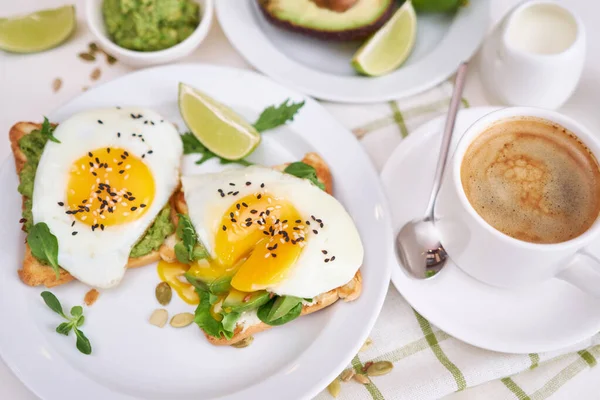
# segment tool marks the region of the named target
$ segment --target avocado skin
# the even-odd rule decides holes
[[[386,9],[375,22],[361,27],[338,31],[327,31],[310,28],[295,24],[289,21],[281,20],[277,16],[270,13],[266,6],[269,0],[257,0],[259,8],[266,19],[272,24],[278,27],[318,39],[332,41],[346,41],[363,40],[369,37],[384,25],[391,17],[395,10],[395,1],[391,1]]]

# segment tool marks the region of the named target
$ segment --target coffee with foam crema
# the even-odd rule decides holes
[[[597,160],[587,147],[571,132],[559,125],[543,119],[528,117],[520,117],[497,121],[478,136],[468,147],[461,164],[461,180],[464,191],[471,205],[488,224],[504,234],[523,241],[547,244],[565,242],[582,234],[590,228],[600,213],[600,170]]]

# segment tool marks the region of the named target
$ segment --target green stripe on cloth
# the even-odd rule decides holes
[[[391,108],[393,112],[393,117],[400,130],[401,136],[404,138],[408,136],[408,130],[405,123],[404,118],[399,108],[397,103],[394,101],[390,101],[389,103]]]
[[[470,104],[468,100],[467,99],[463,97],[462,99],[461,97],[461,102],[464,108],[470,108]]]
[[[451,373],[455,380],[457,385],[457,391],[464,390],[467,386],[465,378],[463,374],[454,363],[452,363],[441,348],[429,322],[418,313],[417,311],[413,310],[420,326],[435,356],[447,370]]]
[[[380,391],[375,384],[371,382],[371,383],[364,385],[364,386],[370,394],[374,400],[384,400],[384,398]],[[356,373],[363,373],[362,368],[363,370],[363,365],[357,354],[352,360],[351,363]]]
[[[597,361],[595,357],[589,352],[586,350],[581,350],[583,351],[578,351],[578,353],[581,357],[582,359],[588,363],[590,367],[593,367],[597,365]]]
[[[530,353],[529,356],[531,363],[530,369],[534,369],[534,368],[538,367],[540,359],[540,358],[539,354],[535,353]]]
[[[426,338],[422,338],[395,350],[389,352],[368,361],[376,362],[381,361],[389,361],[393,363],[401,360],[412,355],[421,351],[429,348],[430,346]],[[438,331],[433,334],[436,336],[438,342],[441,342],[451,337],[448,334],[442,331]]]
[[[529,396],[525,393],[525,391],[518,386],[511,378],[507,377],[506,378],[502,378],[501,381],[510,391],[516,395],[519,400],[531,400]]]

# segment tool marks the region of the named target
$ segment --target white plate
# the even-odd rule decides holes
[[[285,127],[263,134],[264,140],[254,158],[270,164],[300,159],[306,151],[318,151],[330,165],[335,183],[335,193],[353,216],[364,242],[366,252],[363,273],[363,294],[355,303],[340,302],[327,309],[258,335],[251,346],[244,350],[211,346],[194,326],[185,329],[157,328],[148,323],[149,314],[158,307],[153,290],[159,281],[154,265],[131,270],[117,289],[102,291],[97,303],[85,310],[86,321],[83,329],[93,345],[93,354],[85,357],[75,349],[75,337],[65,337],[53,331],[61,319],[45,306],[40,297],[41,288],[31,288],[21,283],[16,272],[22,260],[24,235],[19,230],[20,201],[12,158],[6,161],[0,173],[0,184],[5,195],[0,197],[1,250],[0,287],[0,354],[13,371],[35,394],[44,399],[130,400],[135,399],[206,399],[309,398],[319,392],[346,366],[365,340],[381,308],[389,283],[392,239],[386,202],[375,170],[353,135],[340,125],[316,102],[275,84],[267,78],[247,71],[202,65],[179,65],[142,70],[88,91],[50,115],[50,120],[59,122],[76,112],[90,108],[120,105],[138,105],[155,109],[184,129],[177,105],[177,83],[182,81],[201,89],[254,120],[262,109],[285,99],[306,100],[306,104],[293,122]],[[81,304],[88,287],[74,282],[52,289],[66,307]],[[175,296],[168,308],[171,315],[194,309]]]
[[[343,102],[379,102],[409,96],[423,91],[438,84],[454,73],[460,62],[469,59],[479,46],[488,29],[490,0],[475,0],[455,14],[419,14],[416,45],[413,52],[405,64],[396,71],[385,76],[377,78],[358,76],[349,63],[361,42],[339,43],[315,39],[283,30],[272,25],[265,19],[258,7],[257,0],[218,0],[216,4],[217,17],[226,35],[235,48],[256,68],[279,82],[320,99]]]
[[[416,280],[406,275],[398,264],[392,269],[392,282],[413,308],[440,328],[455,337],[473,345],[491,350],[510,353],[530,353],[557,350],[587,339],[600,331],[600,301],[557,279],[552,279],[534,287],[520,291],[508,291],[486,285],[475,280],[461,270],[450,260],[445,268],[433,278],[425,281]],[[391,205],[394,230],[398,231],[407,221],[417,218],[425,212],[438,155],[444,121],[443,117],[430,121],[415,131],[396,149],[382,171],[382,180]],[[496,109],[488,107],[460,111],[456,123],[453,147],[468,127],[479,118]],[[590,248],[596,255],[600,255],[600,241]]]

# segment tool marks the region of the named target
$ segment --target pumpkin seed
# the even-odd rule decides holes
[[[101,74],[101,70],[99,68],[95,68],[92,72],[90,76],[91,80],[95,81],[96,80],[100,78]]]
[[[112,65],[116,63],[117,61],[117,59],[113,56],[106,53],[105,52],[106,56],[106,60],[109,65]]]
[[[61,88],[62,84],[62,80],[59,78],[55,78],[52,85],[53,91],[56,92]]]
[[[352,379],[355,374],[354,370],[352,369],[346,369],[340,374],[340,378],[343,382],[347,382],[351,379]]]
[[[172,298],[172,290],[168,283],[164,282],[160,282],[157,286],[155,290],[155,295],[157,300],[161,305],[165,306],[169,304]]]
[[[243,348],[247,347],[253,342],[254,338],[253,336],[249,336],[231,345],[231,347],[238,348]]]
[[[164,327],[168,319],[168,314],[167,310],[163,309],[156,309],[151,315],[149,321],[151,324],[160,328]]]
[[[364,385],[364,384],[368,384],[370,383],[370,379],[366,376],[362,374],[355,374],[353,377],[354,380]]]
[[[184,313],[180,313],[173,316],[170,322],[171,327],[180,328],[185,327],[191,324],[194,320],[194,314],[193,314],[185,312]]]
[[[81,59],[87,61],[95,61],[96,58],[95,57],[93,54],[82,52],[83,53],[79,53],[78,56]]]
[[[393,367],[392,363],[388,361],[381,361],[379,362],[373,363],[372,365],[368,367],[367,371],[366,371],[368,376],[379,376],[387,374],[392,371]]]
[[[92,54],[94,54],[99,51],[99,49],[98,45],[94,42],[90,42],[88,46],[89,48],[89,52]]]
[[[362,352],[366,350],[371,347],[371,346],[373,342],[371,338],[367,338],[367,339],[363,345],[360,349],[359,352]]]
[[[341,385],[340,381],[336,378],[334,381],[329,384],[327,388],[329,393],[335,398],[337,398],[340,393],[341,389]]]

